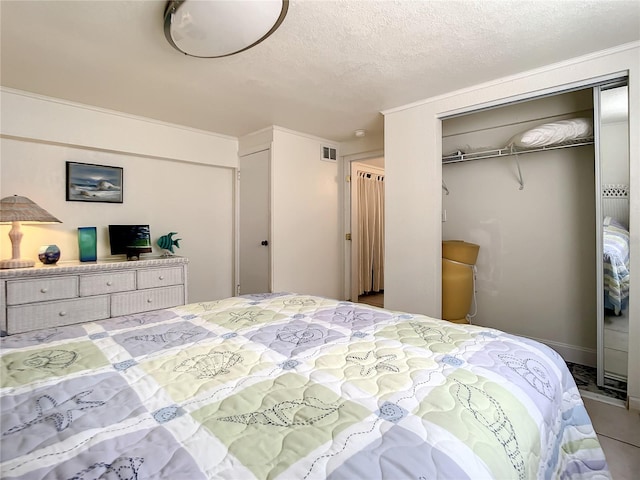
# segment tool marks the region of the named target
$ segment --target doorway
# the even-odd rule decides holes
[[[350,229],[351,233],[350,252],[350,297],[352,301],[382,307],[384,306],[384,161],[382,157],[350,162],[351,191],[350,196]]]

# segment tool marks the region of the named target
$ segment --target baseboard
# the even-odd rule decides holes
[[[533,337],[528,337],[534,340],[544,344],[555,350],[565,361],[593,367],[597,366],[597,350],[567,344]]]
[[[628,409],[631,410],[636,411],[640,411],[640,397],[630,396],[628,396],[627,403]]]

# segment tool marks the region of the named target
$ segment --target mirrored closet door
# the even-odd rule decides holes
[[[594,87],[594,102],[597,134],[596,139],[596,203],[599,247],[597,260],[598,284],[603,288],[598,300],[598,385],[626,391],[628,357],[629,289],[630,276],[629,267],[629,139],[628,116],[628,88],[626,81]]]
[[[586,367],[587,382],[625,393],[628,364],[629,282],[629,136],[627,79],[614,74],[587,85],[452,116],[442,121],[443,240],[463,240],[479,245],[473,314],[475,323],[547,342],[572,364]],[[572,119],[593,119],[593,136],[522,151],[505,147],[531,130]]]

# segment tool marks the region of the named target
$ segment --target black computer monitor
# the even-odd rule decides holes
[[[135,260],[139,259],[142,253],[149,253],[152,251],[149,225],[108,225],[111,255],[125,254],[128,260]]]

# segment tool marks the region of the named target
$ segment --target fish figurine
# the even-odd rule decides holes
[[[173,235],[177,235],[177,232],[172,232],[165,235],[161,236],[157,241],[158,246],[165,250],[169,251],[172,254],[174,254],[174,246],[180,248],[179,243],[180,239],[172,239]]]

